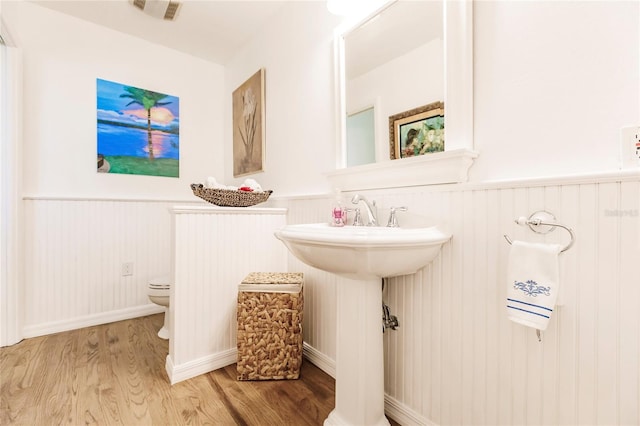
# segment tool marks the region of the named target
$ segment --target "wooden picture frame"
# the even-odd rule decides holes
[[[265,69],[260,69],[235,90],[232,95],[232,105],[233,113],[232,117],[233,133],[233,176],[238,177],[263,171],[265,150]]]
[[[390,149],[390,159],[398,159],[444,151],[444,103],[439,101],[400,113],[389,117]]]

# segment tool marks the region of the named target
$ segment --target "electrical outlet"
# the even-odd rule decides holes
[[[620,150],[621,168],[626,169],[640,167],[640,126],[626,126],[620,129]]]
[[[133,262],[126,262],[122,264],[122,270],[121,275],[124,276],[128,276],[133,275]]]

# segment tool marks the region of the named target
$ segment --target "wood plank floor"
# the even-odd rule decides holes
[[[168,342],[157,337],[156,332],[163,323],[162,314],[29,339],[10,347],[0,348],[0,425],[7,425],[163,425],[320,425],[334,407],[334,380],[307,360],[303,363],[300,380],[247,382],[236,381],[236,364],[170,386],[165,369]]]

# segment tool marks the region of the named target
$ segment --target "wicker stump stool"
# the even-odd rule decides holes
[[[237,312],[237,380],[265,380],[298,379],[302,362],[303,342],[302,326],[303,312],[303,273],[275,273],[256,272],[248,274],[239,286]]]

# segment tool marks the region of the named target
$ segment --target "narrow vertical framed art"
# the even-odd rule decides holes
[[[238,177],[263,171],[264,167],[265,145],[265,71],[263,67],[232,92],[232,105],[233,113],[232,117],[233,133],[233,177]]]

